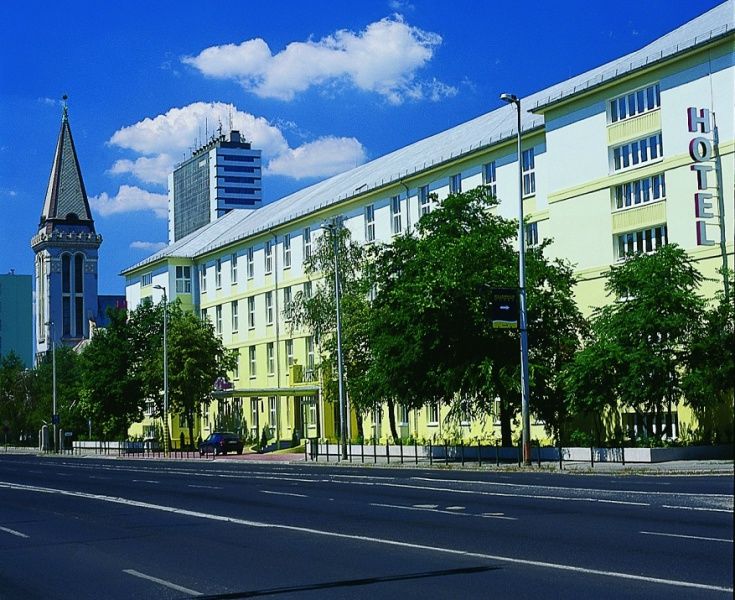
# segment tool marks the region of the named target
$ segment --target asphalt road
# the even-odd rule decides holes
[[[572,474],[479,472],[262,464],[227,461],[196,462],[17,456],[0,456],[0,599],[67,598],[341,598],[731,598],[733,591],[733,481],[731,476],[589,476]]]

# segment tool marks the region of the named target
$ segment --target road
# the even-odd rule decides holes
[[[591,476],[555,473],[366,468],[315,465],[256,464],[224,460],[196,462],[19,456],[0,456],[0,599],[96,598],[391,598],[731,598],[733,591],[733,482],[731,476]]]

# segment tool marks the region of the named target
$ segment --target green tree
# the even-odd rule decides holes
[[[308,298],[302,291],[295,294],[291,306],[283,308],[293,330],[306,329],[314,335],[319,347],[319,362],[316,366],[322,378],[326,400],[334,402],[338,399],[336,320],[334,245],[332,236],[337,234],[337,253],[339,264],[343,362],[345,390],[357,417],[358,436],[363,437],[361,413],[374,404],[376,400],[366,396],[362,378],[371,360],[370,348],[367,343],[367,325],[370,313],[369,293],[372,283],[368,277],[366,249],[353,241],[347,227],[338,227],[333,230],[328,230],[316,240],[310,257],[306,259],[304,269],[310,281],[314,281],[313,292]]]
[[[85,432],[87,423],[80,404],[81,372],[79,355],[71,347],[59,345],[56,348],[56,375],[57,409],[60,419],[60,428],[66,431],[77,432]],[[32,401],[38,418],[50,424],[53,410],[53,352],[48,351],[38,363],[33,372],[31,387]]]
[[[84,349],[80,357],[80,364],[82,377],[81,402],[81,412],[91,419],[104,438],[125,439],[129,426],[142,418],[144,406],[140,373],[133,368],[136,354],[126,309],[115,309],[108,312],[110,323],[106,328],[98,330]]]
[[[641,414],[654,414],[657,422],[682,395],[689,353],[701,325],[705,304],[697,292],[703,278],[684,251],[674,244],[661,247],[655,253],[631,255],[621,265],[612,267],[607,277],[606,288],[611,302],[595,311],[591,324],[591,336],[566,374],[572,406],[598,414],[606,407],[616,407],[618,403]],[[664,432],[659,428],[655,436],[660,437]]]
[[[35,440],[35,433],[41,425],[41,421],[35,411],[31,394],[32,371],[26,369],[20,357],[12,351],[10,353],[0,358],[0,427],[7,428],[7,441],[25,443]],[[6,437],[4,435],[0,440],[5,441]]]
[[[428,402],[440,401],[451,405],[450,415],[484,417],[492,413],[492,401],[499,397],[502,444],[511,445],[512,420],[520,408],[519,338],[516,332],[492,329],[489,314],[493,288],[518,286],[517,222],[497,216],[493,209],[498,203],[481,188],[445,198],[438,209],[420,219],[415,233],[408,233],[377,249],[373,263],[378,292],[373,308],[369,340],[374,359],[368,378],[378,397],[392,397],[411,408],[420,408]],[[569,265],[545,259],[542,247],[527,254],[527,286],[532,396],[539,399],[531,408],[557,427],[563,416],[563,393],[557,371],[574,353],[584,322],[573,300],[572,289],[574,282]]]

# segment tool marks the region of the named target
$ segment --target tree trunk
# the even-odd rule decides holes
[[[193,410],[189,409],[187,416],[187,422],[189,434],[189,444],[192,448],[194,446],[193,435]]]
[[[398,441],[399,437],[397,433],[396,423],[395,416],[395,403],[391,398],[387,402],[387,406],[389,419],[389,423],[391,434],[395,443]]]
[[[363,417],[361,412],[356,411],[356,418],[357,430],[358,440],[364,440],[364,432]]]
[[[500,414],[501,436],[501,445],[504,447],[509,447],[513,446],[512,437],[511,416],[507,400],[501,397],[500,402]]]

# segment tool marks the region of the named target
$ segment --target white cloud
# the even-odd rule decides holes
[[[262,151],[266,173],[299,178],[329,176],[353,167],[365,161],[366,155],[364,148],[355,138],[341,138],[327,136],[295,148],[290,147],[283,134],[282,129],[306,137],[293,122],[270,123],[267,119],[241,111],[231,104],[198,102],[181,108],[172,108],[165,113],[117,130],[108,143],[129,150],[142,156],[117,160],[108,171],[116,175],[129,174],[141,181],[150,184],[165,185],[176,163],[189,156],[191,149],[197,145],[196,139],[216,130],[221,122],[226,131],[232,119],[232,128],[240,131],[253,147]],[[112,199],[106,198],[103,202],[111,203]]]
[[[132,249],[136,249],[155,252],[160,250],[166,247],[168,245],[164,242],[156,242],[138,241],[134,241],[128,246]]]
[[[153,157],[141,157],[134,160],[125,159],[117,160],[108,171],[113,174],[121,174],[130,173],[142,182],[154,184],[166,185],[168,176],[173,170],[175,161],[168,153],[163,153]]]
[[[229,131],[231,121],[232,129],[239,130],[252,145],[268,154],[275,154],[287,148],[287,143],[280,130],[265,119],[239,110],[233,105],[219,102],[210,103],[196,102],[181,108],[172,108],[167,112],[152,118],[147,118],[135,124],[121,129],[114,133],[108,143],[124,148],[133,150],[143,155],[160,154],[168,154],[173,157],[179,156],[183,153],[188,155],[190,149],[195,147],[206,141],[206,134],[214,135],[221,123],[224,131]]]
[[[152,211],[157,218],[167,219],[167,205],[168,199],[167,194],[160,194],[147,191],[135,186],[121,185],[116,196],[109,196],[105,191],[97,196],[88,198],[93,211],[104,217],[111,215],[131,212]]]
[[[246,89],[261,97],[288,100],[312,86],[348,82],[362,91],[377,93],[393,104],[399,104],[406,99],[427,99],[436,100],[446,96],[423,92],[423,83],[416,80],[416,72],[427,64],[442,41],[441,35],[407,25],[399,14],[370,24],[361,32],[341,30],[318,41],[293,42],[274,55],[265,41],[259,38],[248,40],[238,45],[230,44],[206,48],[197,55],[184,57],[181,61],[194,67],[206,76],[236,80]],[[455,89],[445,84],[440,84],[448,89]]]
[[[327,176],[342,172],[363,163],[366,158],[366,152],[361,143],[355,138],[339,138],[330,136],[321,138],[292,149],[274,158],[268,163],[266,173],[273,175],[286,175],[297,179],[311,177]]]

